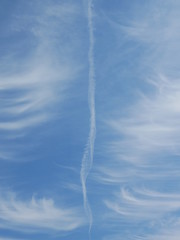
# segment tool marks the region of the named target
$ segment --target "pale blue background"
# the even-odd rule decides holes
[[[88,0],[31,0],[0,0],[0,151],[0,240],[31,239],[70,239],[115,240],[156,240],[177,240],[180,234],[180,193],[179,179],[180,173],[179,159],[180,153],[180,84],[179,77],[180,3],[176,0],[127,1],[123,0],[93,0],[91,5],[92,17],[92,27],[87,24],[91,19],[88,13]],[[83,196],[80,176],[82,160],[90,130],[90,115],[88,103],[89,73],[92,69],[88,57],[90,45],[92,47],[95,78],[96,139],[95,140],[93,165],[86,181],[87,196],[93,219],[92,228],[89,234],[89,219],[83,206]],[[90,40],[88,33],[93,30],[93,44]]]

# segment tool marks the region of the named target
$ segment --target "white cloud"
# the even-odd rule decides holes
[[[90,171],[93,165],[94,155],[94,146],[96,135],[96,120],[95,99],[95,77],[94,56],[94,40],[93,11],[93,7],[92,0],[88,0],[88,18],[89,40],[89,53],[88,57],[89,63],[89,80],[88,99],[90,114],[90,127],[88,139],[86,148],[83,155],[80,174],[81,178],[82,187],[84,204],[84,208],[86,213],[89,220],[89,234],[91,231],[92,225],[93,223],[93,219],[92,215],[91,208],[88,201],[86,185],[86,181]]]
[[[131,112],[124,119],[116,120],[109,121],[109,123],[116,132],[116,134],[123,136],[123,139],[116,142],[112,145],[112,150],[116,152],[123,159],[132,162],[140,162],[144,160],[146,161],[153,156],[151,154],[158,154],[163,152],[167,154],[171,153],[172,154],[179,155],[180,139],[180,130],[179,125],[180,109],[179,105],[180,99],[180,85],[178,80],[174,79],[170,79],[166,78],[166,82],[163,81],[162,77],[159,77],[156,82],[157,86],[158,85],[156,93],[146,96],[141,97],[137,103],[131,108]]]
[[[0,87],[1,99],[0,106],[1,110],[0,125],[1,139],[3,142],[14,137],[25,136],[31,129],[44,123],[61,115],[61,104],[69,95],[67,89],[72,80],[76,79],[82,67],[78,62],[78,58],[75,58],[78,52],[77,47],[80,41],[79,35],[80,31],[75,33],[75,29],[76,21],[80,15],[78,4],[68,3],[43,2],[41,2],[32,4],[27,2],[24,6],[23,10],[20,14],[15,12],[10,17],[4,37],[7,41],[9,48],[4,54],[0,61]],[[11,145],[7,143],[1,151],[4,159],[10,158],[6,153]],[[14,41],[12,40],[18,36],[18,40]],[[13,156],[13,149],[10,154]]]
[[[130,221],[136,221],[153,220],[161,217],[168,213],[176,211],[180,209],[180,194],[162,193],[146,190],[147,189],[132,191],[122,188],[120,194],[116,193],[115,196],[116,200],[114,201],[108,201],[110,200],[105,201],[106,206],[114,211],[121,216],[124,216],[125,218],[129,218]]]
[[[0,202],[0,213],[1,211],[0,220],[0,228],[6,229],[14,229],[18,231],[23,231],[32,232],[42,230],[46,232],[53,231],[70,231],[79,227],[85,224],[85,220],[83,216],[82,212],[79,208],[71,207],[73,208],[62,206],[60,207],[56,206],[53,200],[44,198],[38,199],[34,197],[30,200],[23,201],[18,199],[15,194],[11,193],[7,193],[3,197],[1,193]]]
[[[179,72],[177,66],[180,56],[175,54],[174,50],[178,53],[180,35],[178,29],[179,16],[177,13],[180,6],[177,1],[169,2],[161,2],[161,6],[153,0],[154,4],[143,4],[141,9],[146,9],[146,11],[138,14],[140,10],[136,9],[136,4],[135,7],[136,11],[131,19],[123,19],[121,24],[111,22],[117,36],[126,36],[131,43],[135,45],[134,40],[139,43],[139,51],[142,51],[141,57],[136,56],[137,51],[132,57],[137,60],[136,68],[138,68],[137,72],[132,68],[132,79],[138,79],[134,74],[140,73],[140,78],[142,81],[142,85],[149,89],[149,91],[141,92],[136,100],[132,105],[123,110],[124,115],[122,115],[122,109],[118,108],[118,101],[112,111],[117,113],[117,117],[107,120],[107,125],[112,129],[116,140],[109,143],[109,149],[114,156],[121,161],[126,161],[130,164],[139,164],[140,163],[145,165],[153,162],[155,157],[159,159],[168,155],[175,156],[179,156],[180,143],[180,130],[179,126],[180,108],[180,93]],[[164,35],[160,34],[162,30]],[[164,40],[167,43],[163,44]]]
[[[115,55],[116,61],[122,64],[128,72],[127,77],[137,82],[136,90],[134,82],[129,88],[134,87],[128,92],[128,91],[119,99],[126,102],[125,108],[119,102],[115,102],[114,107],[108,115],[117,115],[106,121],[107,126],[112,137],[108,142],[107,147],[106,157],[109,161],[103,161],[101,166],[98,167],[97,179],[102,182],[109,185],[107,188],[107,196],[103,195],[105,204],[110,209],[109,214],[103,214],[109,224],[113,223],[113,226],[123,226],[120,230],[112,230],[112,238],[107,236],[104,239],[172,239],[177,239],[178,233],[175,229],[166,234],[169,231],[164,231],[165,225],[159,224],[159,222],[165,222],[178,216],[180,207],[179,201],[180,199],[178,181],[179,183],[180,129],[179,125],[180,113],[180,106],[179,55],[180,46],[179,41],[180,37],[179,28],[179,8],[180,6],[178,1],[153,1],[150,3],[143,3],[140,7],[139,2],[132,6],[132,16],[122,17],[122,13],[113,18],[123,17],[116,22],[111,20],[109,21],[115,32],[116,37],[119,39],[119,44],[116,48],[121,50]],[[139,96],[134,96],[129,107],[129,98],[133,97],[126,93],[135,92],[139,88]],[[146,231],[152,231],[152,237],[143,235]],[[122,72],[122,78],[119,80],[124,88],[124,76]],[[129,69],[124,65],[130,62]],[[131,51],[127,54],[122,54],[128,52],[129,48]],[[119,235],[122,230],[124,235]],[[144,190],[138,190],[145,186]],[[121,95],[121,89],[119,91]]]
[[[75,78],[79,68],[76,63],[70,60],[70,56],[68,51],[63,49],[67,47],[67,43],[63,39],[63,33],[70,24],[72,29],[72,22],[62,23],[67,18],[73,20],[75,12],[69,10],[68,5],[58,5],[57,7],[62,10],[60,11],[65,13],[63,18],[56,18],[52,21],[51,17],[53,13],[51,8],[56,7],[52,5],[46,7],[42,7],[40,16],[35,16],[33,20],[32,17],[27,15],[25,19],[27,24],[23,29],[19,30],[21,32],[28,32],[30,34],[30,40],[25,40],[31,42],[31,38],[35,39],[36,44],[32,49],[29,57],[24,57],[24,63],[15,52],[15,57],[11,57],[9,60],[9,66],[6,72],[0,75],[0,87],[3,98],[1,102],[1,108],[6,118],[5,122],[11,120],[8,124],[4,124],[1,119],[1,126],[9,129],[14,128],[18,125],[13,123],[19,122],[18,128],[20,131],[21,122],[24,118],[23,114],[28,116],[29,120],[33,115],[42,114],[42,121],[47,120],[52,115],[50,110],[54,104],[60,102],[64,96],[64,91],[70,81]],[[41,32],[40,36],[31,30],[33,25],[36,29],[36,30]],[[61,46],[56,45],[59,39]],[[28,22],[32,21],[31,26],[28,26]],[[30,128],[31,119],[27,125]],[[57,56],[58,50],[61,56]],[[40,122],[38,116],[37,125]],[[32,125],[34,125],[36,121],[32,121]],[[26,126],[22,123],[22,129]],[[70,49],[74,50],[72,44]],[[1,68],[3,69],[3,63],[1,63]],[[59,22],[60,27],[56,26]],[[12,122],[13,127],[12,128],[10,122]],[[16,66],[14,66],[14,62],[16,62]],[[23,20],[23,17],[18,22]],[[49,37],[48,33],[51,33]],[[25,48],[24,51],[28,51]]]

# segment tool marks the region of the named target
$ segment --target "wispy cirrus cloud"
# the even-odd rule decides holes
[[[17,26],[18,30],[17,30],[14,25],[11,31],[12,36],[18,33],[23,35],[28,34],[30,35],[29,39],[23,40],[29,43],[31,50],[27,50],[27,55],[24,59],[24,63],[18,55],[20,52],[19,46],[17,43],[17,51],[15,48],[13,55],[9,57],[7,70],[2,73],[0,77],[0,87],[3,98],[1,103],[4,114],[11,122],[4,124],[1,119],[1,128],[10,129],[20,129],[21,123],[24,119],[28,122],[27,126],[38,124],[40,122],[48,119],[51,114],[51,105],[62,100],[65,87],[68,86],[68,82],[74,78],[78,70],[77,65],[72,61],[66,61],[70,56],[66,50],[67,46],[63,36],[66,28],[72,26],[72,21],[77,13],[72,5],[64,4],[55,6],[53,3],[46,6],[41,6],[38,10],[40,14],[34,12],[34,8],[32,8],[32,12],[25,13],[13,19]],[[26,125],[22,124],[22,130]],[[1,62],[1,68],[5,68],[2,64]],[[72,48],[68,51],[73,51],[73,45]],[[30,45],[34,42],[34,47]],[[58,50],[61,57],[58,56]],[[60,13],[57,14],[59,8]],[[22,20],[23,22],[23,26],[21,26]],[[20,123],[18,126],[17,122]],[[34,118],[35,115],[37,119]],[[60,46],[58,43],[59,40]]]
[[[50,120],[60,119],[61,114],[61,107],[64,100],[71,95],[66,91],[72,81],[76,79],[83,65],[79,61],[79,53],[78,48],[80,44],[80,38],[78,34],[82,31],[75,28],[81,14],[79,10],[79,2],[75,3],[71,1],[41,1],[30,1],[32,2],[17,1],[17,7],[10,11],[6,11],[10,14],[6,30],[2,31],[4,39],[7,43],[6,49],[0,59],[0,89],[1,97],[0,106],[1,110],[0,123],[0,140],[1,144],[0,155],[0,160],[19,160],[18,154],[24,153],[29,146],[28,143],[33,144],[33,141],[29,140],[28,133],[35,128],[39,127]],[[13,231],[22,234],[27,234],[35,233],[39,234],[69,232],[86,224],[81,208],[73,203],[69,206],[62,203],[55,204],[53,191],[50,198],[39,198],[33,197],[29,200],[19,197],[15,193],[0,191],[0,227],[4,232],[9,231],[9,236],[16,236]],[[22,190],[23,194],[32,191],[28,188]],[[13,168],[11,164],[2,162],[2,165],[8,164],[8,169]],[[28,181],[29,183],[34,176],[34,170]],[[27,183],[25,179],[21,179],[22,184]],[[13,185],[16,190],[16,182],[14,181]],[[50,159],[45,159],[46,164]],[[26,160],[27,154],[22,160]]]
[[[116,111],[116,117],[106,120],[106,124],[111,130],[111,135],[113,131],[114,140],[108,142],[108,150],[112,155],[115,160],[108,165],[103,164],[102,169],[106,169],[112,177],[116,178],[120,169],[115,168],[118,167],[126,171],[117,177],[117,181],[126,174],[132,175],[138,173],[142,176],[143,172],[148,175],[148,169],[159,167],[160,173],[166,173],[160,169],[167,170],[178,171],[171,163],[177,163],[176,159],[179,155],[179,137],[180,133],[179,124],[180,111],[179,104],[180,100],[179,96],[180,92],[180,87],[178,74],[176,57],[172,58],[175,49],[179,49],[179,38],[177,18],[178,1],[174,1],[172,6],[169,1],[157,10],[158,5],[142,5],[143,10],[149,7],[148,12],[127,20],[128,24],[123,24],[124,18],[121,24],[111,22],[111,26],[117,31],[117,35],[122,34],[136,47],[137,42],[140,51],[144,51],[137,60],[137,65],[138,71],[142,73],[139,77],[141,79],[144,91],[140,90],[139,91],[134,102],[129,105],[124,109],[115,105],[113,111],[113,115]],[[155,33],[160,31],[163,26],[164,37],[160,38]],[[133,68],[131,73],[135,82],[138,77],[134,76],[135,69]],[[144,26],[143,31],[139,31],[141,23]],[[167,161],[168,156],[171,156],[172,162]],[[151,172],[150,174],[158,175],[157,171]],[[168,12],[166,19],[164,21],[164,14]],[[165,161],[167,165],[161,165]],[[136,51],[133,57],[136,58]],[[132,32],[132,24],[134,29]],[[166,44],[162,44],[165,40]],[[147,35],[150,37],[145,37]]]
[[[180,5],[177,1],[163,3],[161,0],[161,6],[154,0],[152,4],[135,5],[133,15],[127,19],[121,12],[118,17],[113,16],[117,21],[108,19],[111,26],[115,31],[114,35],[121,40],[120,45],[124,43],[125,49],[121,46],[119,46],[119,55],[114,56],[120,63],[124,61],[126,63],[131,58],[134,63],[129,69],[128,77],[137,83],[136,89],[132,89],[133,94],[136,90],[134,101],[130,102],[125,93],[119,101],[116,101],[112,110],[114,117],[109,117],[106,121],[106,125],[109,129],[109,135],[113,138],[106,143],[107,148],[106,157],[109,161],[103,161],[98,168],[97,178],[101,183],[106,184],[108,194],[103,196],[104,202],[107,208],[111,210],[108,215],[103,214],[110,226],[121,226],[119,232],[112,228],[112,235],[103,239],[135,239],[138,235],[137,239],[148,239],[148,234],[142,235],[146,232],[152,232],[152,239],[165,239],[164,226],[160,224],[174,219],[173,225],[178,225],[179,201],[179,187],[176,183],[179,179],[179,165],[178,161],[179,155],[180,130],[179,126],[180,110],[179,106],[180,98],[179,69],[178,71],[179,54],[175,54],[179,49],[179,18],[178,13]],[[131,56],[123,52],[131,48]],[[124,108],[120,101],[123,99],[126,103]],[[124,81],[122,73],[123,78],[118,81]],[[177,234],[172,237],[177,238]],[[141,10],[137,10],[139,6]]]
[[[159,218],[169,213],[169,212],[173,212],[180,209],[180,205],[179,202],[180,196],[179,194],[165,193],[156,192],[145,189],[141,190],[140,189],[133,191],[123,188],[122,188],[119,194],[115,192],[116,198],[120,198],[114,202],[109,201],[105,201],[106,206],[111,209],[113,210],[122,217],[127,218],[131,221],[135,221],[135,222],[144,220],[151,219],[151,220]]]
[[[19,12],[16,8],[13,13],[9,18],[6,29],[3,36],[6,41],[10,43],[0,60],[0,68],[1,72],[0,77],[1,106],[0,128],[2,135],[0,140],[4,142],[13,137],[24,136],[29,130],[42,124],[53,118],[53,119],[60,115],[59,107],[63,100],[69,96],[66,90],[73,79],[76,79],[81,68],[81,64],[78,64],[78,58],[74,59],[77,54],[76,48],[79,43],[78,33],[75,33],[74,24],[79,15],[79,6],[70,2],[66,3],[58,3],[46,1],[44,2],[41,1],[32,3],[24,3],[19,5],[20,10],[22,6],[23,11]],[[3,160],[12,158],[7,153],[8,144],[4,145],[2,152]]]
[[[178,120],[180,115],[179,100],[179,91],[180,87],[178,79],[169,79],[162,76],[158,76],[155,82],[156,86],[155,93],[148,96],[146,95],[142,95],[136,104],[131,108],[130,113],[127,117],[116,120],[109,121],[109,123],[115,131],[123,136],[123,139],[112,144],[112,149],[123,159],[135,163],[137,160],[137,163],[143,161],[143,158],[147,163],[147,160],[152,158],[152,154],[162,154],[162,152],[165,154],[172,154],[179,155],[179,134],[180,132]]]
[[[60,231],[70,231],[84,225],[86,221],[83,216],[81,209],[76,207],[56,206],[53,199],[41,198],[37,198],[33,197],[29,200],[20,200],[13,192],[9,192],[4,195],[1,192],[0,203],[0,210],[1,214],[0,219],[0,228],[14,230],[22,232],[36,232],[41,231],[45,232]]]

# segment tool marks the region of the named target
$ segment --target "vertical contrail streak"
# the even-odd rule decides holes
[[[85,152],[84,153],[82,160],[81,173],[81,179],[83,195],[84,204],[84,208],[86,212],[87,216],[89,220],[89,233],[90,233],[92,225],[92,221],[93,221],[91,209],[88,200],[87,196],[86,181],[93,164],[94,146],[95,137],[96,133],[95,102],[95,79],[94,58],[94,36],[93,27],[92,6],[92,0],[88,0],[88,19],[89,39],[89,53],[88,57],[89,65],[89,82],[88,99],[90,114],[90,128],[88,140]]]

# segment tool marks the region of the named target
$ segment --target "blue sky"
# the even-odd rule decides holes
[[[180,166],[179,162],[180,150],[180,92],[179,69],[180,48],[179,17],[180,4],[178,0],[127,1],[123,0],[13,0],[0,0],[0,27],[1,31],[0,44],[0,110],[0,240],[78,239],[105,240],[178,240],[180,233]]]

